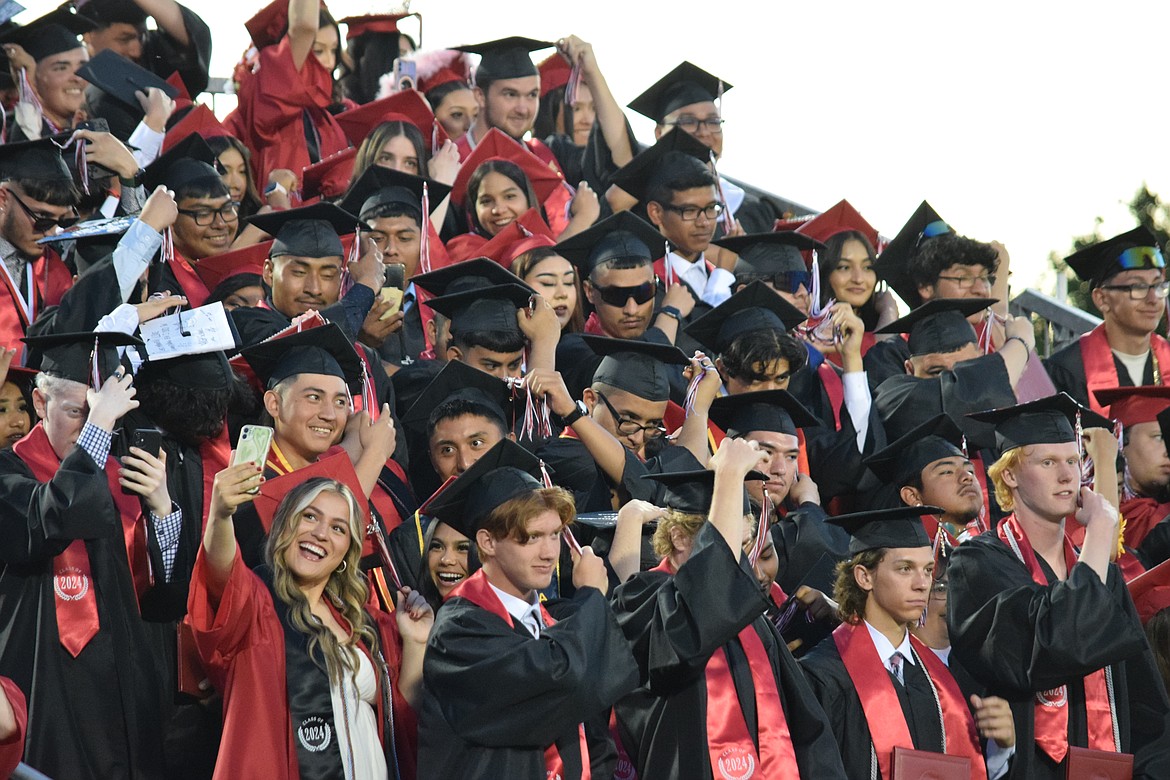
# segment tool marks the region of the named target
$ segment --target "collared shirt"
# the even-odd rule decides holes
[[[526,601],[504,591],[489,582],[489,585],[504,606],[507,612],[516,620],[523,624],[535,638],[539,638],[544,626],[543,618],[541,614],[538,594],[534,591],[532,595],[532,601]]]
[[[896,652],[901,654],[903,658],[903,663],[915,664],[914,655],[910,641],[909,632],[904,630],[904,636],[900,644],[896,647],[879,631],[866,621],[865,623],[878,654],[886,668],[890,669],[889,659]]]
[[[666,258],[670,269],[676,277],[682,279],[699,295],[701,301],[713,307],[717,306],[726,301],[731,295],[731,289],[734,283],[734,275],[725,269],[715,268],[708,273],[706,261],[702,252],[693,263],[674,252],[669,252]]]

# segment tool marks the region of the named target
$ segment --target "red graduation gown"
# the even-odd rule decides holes
[[[23,754],[23,747],[27,724],[27,709],[26,698],[17,685],[11,680],[5,677],[0,677],[0,685],[13,710],[17,728],[16,732],[6,740],[0,742],[0,777],[9,777],[20,762]]]

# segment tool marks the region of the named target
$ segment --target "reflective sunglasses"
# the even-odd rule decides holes
[[[598,293],[602,301],[608,305],[618,307],[624,307],[629,299],[633,298],[636,304],[644,304],[652,300],[656,294],[656,284],[653,280],[636,286],[592,286]]]
[[[1165,261],[1161,252],[1157,247],[1143,246],[1129,247],[1120,253],[1116,260],[1123,270],[1137,270],[1151,268],[1161,269],[1165,268]]]

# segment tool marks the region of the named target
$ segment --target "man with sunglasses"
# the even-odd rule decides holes
[[[1066,392],[1080,403],[1106,415],[1110,406],[1101,404],[1094,394],[1095,390],[1123,386],[1170,384],[1170,343],[1155,332],[1165,313],[1168,287],[1165,275],[1165,261],[1154,234],[1146,227],[1139,227],[1081,250],[1064,259],[1081,280],[1090,282],[1092,300],[1104,319],[1102,324],[1052,355],[1044,363],[1057,389]]]

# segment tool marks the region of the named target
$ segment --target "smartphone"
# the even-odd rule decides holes
[[[414,89],[417,83],[417,63],[412,59],[399,57],[394,61],[393,74],[393,82],[395,86],[395,91],[399,92]]]
[[[405,287],[405,263],[389,263],[384,265],[385,273],[385,280],[380,295],[383,300],[391,304],[390,308],[378,318],[383,321],[389,318],[400,309]]]
[[[162,442],[161,441],[162,436],[161,432],[155,429],[136,429],[133,433],[131,442],[131,446],[141,449],[150,453],[157,459],[160,455]]]
[[[267,460],[274,432],[271,427],[254,425],[245,425],[242,429],[230,465],[236,465],[247,462],[254,462],[262,466]],[[259,486],[247,492],[254,495],[259,492]]]

